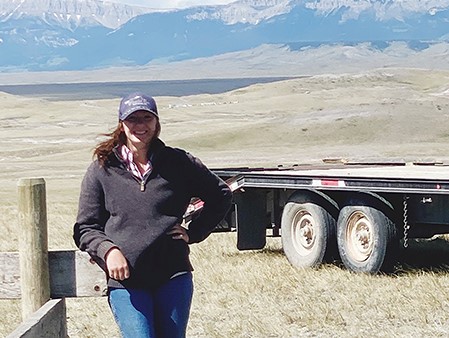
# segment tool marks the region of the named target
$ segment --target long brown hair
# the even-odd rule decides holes
[[[103,134],[101,135],[109,138],[104,141],[100,142],[95,148],[93,153],[93,157],[96,157],[100,165],[103,166],[107,165],[107,160],[113,151],[113,149],[117,146],[126,144],[127,139],[122,127],[122,121],[119,121],[117,126],[112,132]],[[155,136],[154,134],[153,140],[159,137],[161,130],[161,126],[158,119],[157,121],[156,130]]]

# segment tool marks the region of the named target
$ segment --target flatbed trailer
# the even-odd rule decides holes
[[[429,238],[438,234],[449,233],[449,166],[438,164],[383,163],[379,164],[359,164],[319,165],[266,168],[230,168],[212,169],[216,174],[228,182],[234,196],[233,207],[226,218],[226,227],[220,229],[237,231],[237,246],[239,250],[261,249],[265,246],[267,236],[281,236],[284,253],[292,265],[298,267],[313,267],[335,259],[341,260],[347,269],[357,272],[375,273],[392,269],[397,260],[400,246],[407,247],[409,238]]]

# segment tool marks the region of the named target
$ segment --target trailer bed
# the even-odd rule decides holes
[[[321,169],[306,168],[287,170],[279,170],[275,171],[271,170],[267,171],[257,171],[257,173],[262,175],[269,174],[282,175],[305,176],[346,178],[370,178],[374,179],[378,178],[397,179],[428,180],[442,180],[449,181],[449,166],[420,166],[412,165],[410,166],[379,166],[357,167],[353,167]],[[255,172],[249,171],[244,174],[254,174]]]
[[[434,193],[449,193],[449,165],[408,165],[404,164],[394,165],[385,164],[381,165],[358,165],[338,165],[302,166],[267,168],[238,168],[218,169],[212,170],[218,175],[227,179],[233,191],[243,187],[287,188],[310,187],[317,189],[324,187],[331,189],[355,190],[369,188],[373,191],[405,192],[414,191]]]

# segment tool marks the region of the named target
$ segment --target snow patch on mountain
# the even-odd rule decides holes
[[[227,5],[201,9],[193,14],[186,16],[190,20],[219,20],[229,25],[240,23],[246,23],[256,25],[260,22],[281,14],[289,13],[292,8],[292,2],[287,0],[241,0]]]
[[[172,62],[250,49],[265,44],[287,44],[294,50],[345,41],[348,46],[361,41],[377,41],[374,47],[383,51],[389,41],[408,41],[408,46],[413,50],[422,50],[428,48],[429,43],[449,40],[449,0],[240,0],[227,5],[193,7],[180,10],[166,10],[138,7],[120,4],[107,0],[0,0],[0,70],[20,69],[27,70],[79,70],[123,65],[140,66],[153,62]],[[345,55],[352,51],[348,48]]]
[[[91,0],[4,0],[0,2],[0,22],[5,22],[9,20],[17,20],[29,17],[34,17],[39,18],[49,25],[57,25],[67,29],[73,30],[82,26],[96,26],[100,25],[109,28],[116,28],[122,25],[132,18],[139,15],[158,11],[154,9],[126,5],[105,1]]]
[[[411,14],[423,14],[427,13],[431,15],[436,15],[439,11],[446,10],[449,6],[449,0],[425,0],[421,1],[413,0],[404,0],[400,1],[394,0],[375,1],[371,0],[322,0],[320,1],[305,1],[304,6],[309,9],[314,10],[320,15],[327,16],[342,8],[346,9],[341,18],[342,23],[349,20],[357,20],[363,12],[369,11],[373,12],[377,20],[382,21],[393,19],[403,22],[405,17]]]

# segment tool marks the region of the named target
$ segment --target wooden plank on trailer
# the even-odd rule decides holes
[[[74,297],[105,296],[107,290],[105,274],[90,258],[86,252],[73,251],[49,251],[50,286],[51,298]],[[20,282],[19,252],[2,252],[0,255],[0,299],[16,299],[21,297]]]

